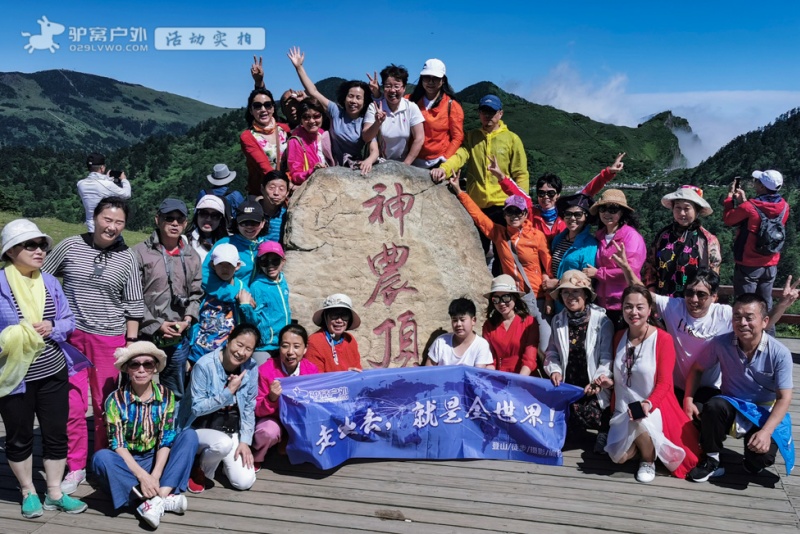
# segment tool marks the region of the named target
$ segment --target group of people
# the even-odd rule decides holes
[[[80,514],[87,506],[71,495],[85,479],[90,446],[86,417],[90,396],[94,418],[92,469],[118,509],[133,504],[144,522],[156,528],[165,512],[184,513],[189,505],[183,492],[205,492],[220,467],[233,489],[250,489],[269,449],[285,450],[287,437],[278,417],[281,379],[289,376],[361,370],[362,355],[352,333],[362,322],[349,296],[339,292],[327,297],[310,320],[320,329],[310,335],[291,315],[283,243],[289,194],[321,167],[344,164],[365,174],[386,158],[427,169],[433,182],[450,186],[481,232],[488,267],[496,275],[486,295],[486,319],[478,335],[476,303],[463,297],[451,301],[452,332],[437,338],[426,355],[426,365],[469,365],[549,379],[553,388],[565,383],[583,388],[585,395],[569,407],[569,435],[597,431],[594,448],[619,464],[638,457],[637,481],[652,482],[657,458],[675,475],[700,482],[721,474],[718,452],[733,423],[747,441],[744,469],[754,473],[774,463],[777,451],[789,446],[786,415],[791,397],[791,354],[767,330],[799,296],[788,280],[776,305],[770,299],[781,249],[776,232],[788,219],[788,206],[781,196],[782,176],[774,170],[753,173],[756,198],[749,201],[737,182],[724,202],[724,222],[737,226],[734,306],[716,303],[721,257],[719,242],[700,222],[713,211],[699,187],[683,186],[661,199],[675,220],[648,246],[637,229],[636,213],[620,189],[603,189],[624,167],[622,153],[577,193],[563,196],[561,178],[548,172],[537,180],[531,199],[527,161],[521,140],[504,125],[501,98],[484,95],[478,109],[481,128],[463,134],[463,111],[447,81],[445,65],[437,58],[426,61],[413,94],[404,98],[409,72],[392,64],[368,80],[342,83],[337,103],[324,98],[304,72],[304,53],[294,48],[288,53],[306,92],[287,91],[279,102],[288,124],[278,122],[273,94],[264,87],[260,60],[250,69],[256,85],[246,104],[247,129],[239,136],[248,168],[247,196],[228,188],[237,175],[224,164],[215,165],[191,215],[184,201],[168,197],[156,209],[151,237],[129,248],[121,236],[128,218],[129,182],[123,173],[108,172],[102,154],[88,156],[89,177],[79,183],[89,231],[56,244],[28,219],[15,220],[3,227],[0,280],[0,413],[6,428],[6,455],[22,491],[22,515],[31,519],[49,508]],[[34,416],[41,427],[47,492],[43,504],[33,485],[32,453]],[[461,169],[465,171],[466,191],[461,190]]]

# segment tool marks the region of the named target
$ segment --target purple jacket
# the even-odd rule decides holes
[[[90,361],[79,351],[67,342],[67,338],[75,328],[75,319],[60,284],[56,278],[48,273],[41,272],[46,289],[53,299],[56,310],[55,318],[45,317],[53,322],[53,328],[50,338],[57,343],[63,352],[67,363],[68,372],[70,376],[92,365]],[[19,320],[13,295],[4,270],[0,270],[0,331],[9,326],[19,324]],[[9,395],[24,393],[26,388],[24,379]]]
[[[606,231],[603,227],[594,234],[598,242],[596,261],[597,272],[595,277],[597,281],[596,289],[597,295],[596,304],[608,310],[621,310],[621,296],[628,284],[622,271],[610,257],[617,252],[614,242],[624,244],[628,261],[634,272],[638,277],[646,259],[647,251],[643,237],[633,228],[627,225],[623,225],[618,229],[610,243],[605,242]]]

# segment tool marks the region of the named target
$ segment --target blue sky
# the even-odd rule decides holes
[[[313,80],[333,75],[357,79],[392,62],[407,66],[414,80],[425,59],[437,56],[447,64],[449,78],[456,91],[481,80],[489,80],[528,99],[588,115],[598,120],[634,125],[641,117],[669,108],[687,117],[707,144],[714,149],[733,136],[763,124],[792,107],[800,106],[800,8],[790,2],[618,2],[614,4],[578,0],[570,2],[358,2],[276,2],[144,1],[7,2],[0,22],[1,71],[33,71],[60,68],[102,75],[190,97],[221,106],[242,106],[252,85],[248,73],[252,51],[156,51],[153,41],[156,27],[264,27],[267,45],[263,52],[268,87],[277,91],[300,86],[286,53],[290,46],[299,46],[307,53],[306,66]],[[61,47],[54,53],[40,49],[28,54],[21,32],[39,33],[38,19],[44,16],[67,27],[143,27],[147,29],[147,52],[72,52],[67,32],[53,38]]]

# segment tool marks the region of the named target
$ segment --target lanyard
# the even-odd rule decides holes
[[[172,271],[172,262],[167,260],[167,255],[162,244],[161,247],[161,251],[166,271],[168,284],[171,295],[174,295],[173,285],[171,277]],[[184,255],[184,247],[181,247],[180,241],[178,245],[179,251],[179,255],[184,275],[185,293],[184,297],[188,297],[190,293],[188,283],[188,277]]]

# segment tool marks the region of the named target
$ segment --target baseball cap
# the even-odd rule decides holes
[[[439,78],[443,78],[446,74],[446,66],[440,59],[433,58],[426,61],[419,76],[433,76]]]
[[[485,96],[480,99],[479,104],[479,108],[484,107],[488,107],[496,111],[503,110],[502,103],[499,97],[490,94]]]
[[[285,254],[283,249],[281,245],[277,242],[273,241],[266,241],[259,244],[257,256],[260,257],[269,253],[273,253],[276,254],[282,258],[285,258]]]
[[[186,206],[184,202],[180,200],[172,198],[168,198],[163,201],[159,207],[158,212],[160,214],[166,214],[175,211],[177,211],[186,216],[188,215],[188,211]]]
[[[504,209],[510,207],[515,207],[522,211],[526,211],[528,209],[527,204],[523,196],[517,195],[512,195],[506,199],[504,205]]]
[[[781,173],[775,170],[771,170],[763,171],[757,170],[752,173],[752,177],[758,180],[768,189],[772,191],[777,191],[782,187],[783,181],[783,177]]]
[[[261,222],[264,218],[264,213],[261,204],[252,197],[248,197],[238,208],[238,214],[236,218],[237,223],[248,221],[252,221]]]
[[[98,166],[105,165],[105,155],[98,153],[94,152],[89,154],[86,161],[87,167]]]
[[[213,265],[217,265],[221,263],[228,263],[234,266],[237,266],[241,263],[238,250],[234,245],[227,243],[216,245],[211,253],[211,260]]]

